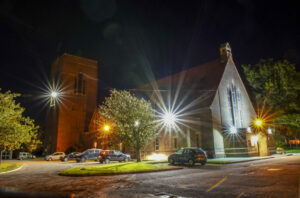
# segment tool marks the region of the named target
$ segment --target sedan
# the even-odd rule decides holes
[[[123,162],[121,161],[127,162],[131,159],[130,155],[122,153],[122,152],[115,150],[105,150],[103,151],[99,154],[98,159],[100,163],[104,163],[103,162],[107,164],[111,162],[109,161],[116,161]]]

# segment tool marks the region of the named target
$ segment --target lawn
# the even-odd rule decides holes
[[[141,163],[133,162],[128,162],[128,163],[101,165],[89,167],[76,167],[68,169],[65,170],[59,173],[61,175],[70,176],[74,176],[95,175],[104,175],[128,173],[141,172],[155,171],[179,168],[177,167],[170,166],[166,163],[161,163],[153,164],[145,162],[139,162]]]
[[[212,160],[208,159],[207,162],[207,164],[225,164],[232,163],[232,161],[226,160]]]
[[[3,162],[1,164],[0,173],[3,172],[4,172],[8,171],[13,170],[20,167],[22,164],[17,163],[13,163]]]
[[[300,148],[296,149],[287,149],[286,148],[285,153],[300,153]]]

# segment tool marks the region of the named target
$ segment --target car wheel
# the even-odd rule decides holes
[[[173,159],[169,159],[169,163],[172,165],[174,165],[174,160]]]
[[[201,165],[205,165],[206,163],[206,161],[202,161],[201,164]]]
[[[109,164],[110,162],[110,160],[109,159],[105,159],[105,164]]]
[[[124,160],[124,162],[128,162],[130,160],[126,157]]]
[[[63,158],[63,161],[66,162],[68,161],[68,158]]]
[[[81,162],[85,162],[87,160],[85,158],[81,158],[80,161]]]
[[[100,164],[103,164],[103,160],[99,160]]]
[[[190,159],[188,162],[189,165],[192,166],[194,165],[194,160]]]
[[[50,161],[54,160],[50,157],[48,160],[49,161]]]

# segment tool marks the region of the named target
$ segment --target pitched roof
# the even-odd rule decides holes
[[[178,73],[171,75],[150,83],[142,86],[136,89],[136,91],[153,91],[157,90],[161,91],[168,90],[176,90],[179,85],[182,84],[181,91],[185,92],[192,89],[193,91],[203,95],[205,97],[203,101],[201,106],[209,106],[212,102],[216,91],[218,87],[227,63],[228,61],[222,62],[218,59],[195,67],[193,67]]]

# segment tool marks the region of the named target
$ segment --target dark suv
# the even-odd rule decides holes
[[[98,159],[100,163],[104,163],[103,162],[107,164],[111,161],[116,161],[123,162],[121,161],[127,162],[131,159],[130,155],[122,153],[122,152],[115,150],[105,150],[103,151],[99,154]]]
[[[99,154],[102,150],[103,149],[89,149],[80,154],[76,155],[76,161],[79,162],[85,162],[87,160],[93,160],[97,161],[97,158]]]
[[[203,165],[205,165],[207,160],[207,156],[205,151],[200,148],[193,147],[189,147],[187,148],[182,148],[173,154],[171,154],[168,158],[168,162],[171,164],[179,163],[183,164],[188,163],[189,165],[193,165],[196,163],[200,163]]]

